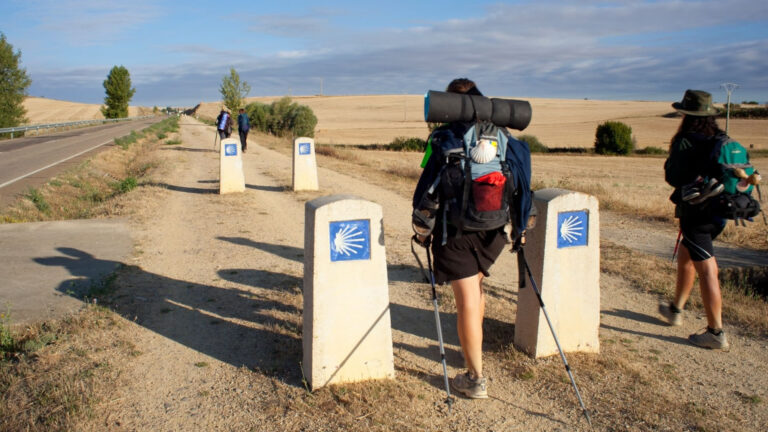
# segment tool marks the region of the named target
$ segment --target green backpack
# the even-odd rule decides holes
[[[720,180],[724,187],[724,192],[730,194],[735,194],[739,192],[750,194],[755,186],[749,184],[747,188],[741,187],[737,188],[738,183],[743,180],[734,173],[738,169],[743,169],[747,176],[754,174],[755,168],[749,163],[749,156],[747,151],[740,143],[728,139],[722,143],[720,155],[718,162],[724,167],[724,175]]]

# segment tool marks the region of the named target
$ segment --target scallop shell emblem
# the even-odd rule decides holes
[[[337,253],[347,256],[357,254],[363,247],[360,243],[364,242],[365,240],[362,232],[358,230],[353,226],[347,226],[336,233],[332,247]]]
[[[579,239],[584,233],[584,228],[582,225],[582,220],[574,216],[569,216],[562,224],[560,228],[560,234],[561,238],[569,243],[572,243]]]
[[[483,138],[478,141],[476,146],[471,149],[470,154],[472,161],[479,163],[485,163],[489,162],[494,159],[497,153],[498,142],[495,140]]]

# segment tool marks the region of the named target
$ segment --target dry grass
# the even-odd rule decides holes
[[[175,132],[159,132],[159,129],[172,128],[167,124],[133,135],[136,142],[130,143],[123,139],[116,140],[118,145],[87,160],[78,166],[51,180],[41,188],[30,188],[24,196],[0,212],[0,222],[9,223],[90,218],[119,215],[123,208],[121,202],[116,198],[140,185],[152,169],[158,166],[157,150],[164,142],[157,136],[164,136],[170,140],[179,134]]]
[[[33,97],[27,97],[24,102],[24,106],[27,111],[28,124],[37,124],[67,122],[85,120],[102,119],[104,118],[100,111],[101,104],[88,104]],[[152,115],[152,108],[129,106],[129,116]]]
[[[1,363],[0,429],[15,430],[73,429],[77,419],[87,418],[94,403],[108,401],[111,389],[119,385],[119,372],[110,366],[139,352],[122,335],[118,319],[108,311],[92,307],[67,322],[52,325],[56,341],[32,354]],[[696,404],[673,399],[679,377],[674,365],[661,362],[654,353],[639,353],[630,340],[601,339],[601,356],[569,355],[569,360],[596,425],[602,430],[719,430],[740,420],[716,404]],[[434,394],[441,391],[442,377],[406,364],[398,364],[398,379],[329,387],[310,393],[293,387],[262,408],[286,430],[308,430],[320,426],[326,430],[366,430],[381,431],[448,430],[455,426],[450,417],[433,415],[445,408]],[[534,156],[534,180],[537,187],[566,187],[598,195],[602,207],[672,222],[660,158],[620,158],[554,155]],[[565,413],[579,410],[558,357],[532,360],[508,344],[515,326],[493,324],[506,321],[515,311],[492,301],[488,306],[486,328],[489,366],[502,368],[522,394],[535,394]],[[317,147],[319,166],[342,171],[368,182],[386,187],[410,199],[422,154]],[[603,241],[601,247],[601,272],[619,276],[640,291],[668,297],[674,284],[675,270],[672,263]],[[768,336],[768,307],[765,302],[740,291],[741,281],[732,288],[724,282],[724,316],[745,332]],[[286,140],[254,133],[255,142],[291,155],[291,144]],[[242,371],[256,384],[266,376],[277,384],[285,364],[275,371]],[[441,286],[442,307],[447,314],[454,311],[449,289]],[[300,291],[285,292],[284,304],[300,305]],[[692,308],[702,308],[696,291],[691,298]],[[755,397],[746,395],[743,404],[757,404]],[[487,286],[488,295],[500,295],[494,286]],[[157,146],[146,148],[150,159]],[[764,158],[757,163],[766,166]]]
[[[117,315],[102,307],[90,306],[79,313],[59,321],[41,323],[19,331],[15,336],[16,351],[1,353],[5,354],[0,360],[0,431],[32,431],[73,430],[78,421],[92,416],[94,407],[100,403],[108,402],[115,389],[121,384],[119,370],[113,366],[140,353],[121,331],[122,325]]]
[[[733,269],[721,271],[720,275],[723,303],[723,314],[727,323],[735,326],[748,335],[755,335],[768,338],[768,303],[765,298],[756,293],[756,287],[760,284],[765,285],[766,277],[766,268],[758,269]],[[673,298],[676,279],[676,264],[668,260],[634,251],[628,248],[603,240],[601,244],[601,272],[615,275],[622,278],[639,291],[664,297],[669,300]],[[703,313],[703,305],[699,290],[694,289],[686,307]]]
[[[665,118],[664,115],[674,111],[671,107],[671,102],[619,101],[527,98],[520,95],[504,95],[517,99],[525,99],[531,102],[533,113],[531,124],[523,133],[536,136],[544,146],[555,148],[573,147],[590,148],[594,146],[595,132],[598,125],[610,120],[621,121],[632,127],[638,148],[655,147],[666,149],[681,121],[677,118]],[[299,96],[291,98],[300,104],[309,106],[318,118],[315,137],[318,144],[386,144],[400,136],[425,138],[428,134],[427,124],[423,122],[423,95],[357,95],[353,96]],[[768,136],[765,132],[768,127],[768,120],[730,119],[729,130],[731,136],[746,146],[752,145],[757,149],[768,149]],[[221,102],[203,102],[198,110],[200,117],[216,118],[221,106]],[[271,103],[279,97],[248,98],[247,102]]]

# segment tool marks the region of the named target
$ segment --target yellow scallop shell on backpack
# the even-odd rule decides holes
[[[494,139],[481,138],[478,142],[476,146],[471,149],[470,154],[472,161],[480,164],[489,162],[494,159],[497,154],[498,148],[498,142]]]

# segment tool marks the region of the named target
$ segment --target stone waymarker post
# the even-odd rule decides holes
[[[600,319],[599,256],[599,216],[597,199],[590,195],[559,189],[545,189],[535,192],[535,203],[539,213],[536,227],[528,233],[525,254],[563,351],[599,352],[598,332]],[[520,290],[515,329],[515,345],[536,358],[558,353],[557,347],[530,283],[526,278],[526,287]]]
[[[245,191],[245,182],[243,169],[242,154],[239,140],[232,138],[221,139],[220,154],[220,194]]]
[[[394,367],[382,212],[381,206],[354,196],[334,195],[315,199],[305,204],[305,255],[303,329],[303,372],[313,390],[329,384],[394,377]]]
[[[318,184],[317,167],[315,151],[315,144],[313,138],[303,137],[295,138],[294,144],[293,159],[293,171],[292,188],[294,191],[305,190],[318,190]]]

